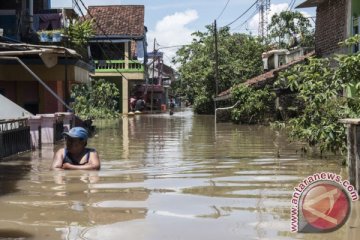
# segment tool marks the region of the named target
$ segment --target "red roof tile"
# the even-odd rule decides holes
[[[138,37],[143,36],[145,31],[144,26],[144,5],[110,5],[108,6],[88,6],[89,13],[87,17],[93,17],[98,24],[95,24],[96,30],[96,35],[117,35],[136,36]],[[100,25],[101,29],[97,26]]]

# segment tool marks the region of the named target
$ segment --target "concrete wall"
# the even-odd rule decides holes
[[[21,107],[26,109],[30,111],[34,114],[41,113],[48,113],[61,112],[65,111],[64,106],[59,102],[41,85],[35,81],[0,81],[0,88],[2,91],[4,96],[17,104]],[[64,87],[62,81],[50,81],[45,83],[59,96],[63,98],[64,96]],[[29,104],[37,106],[37,111],[32,111],[29,107],[28,109]]]

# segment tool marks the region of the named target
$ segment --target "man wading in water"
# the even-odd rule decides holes
[[[74,127],[68,132],[64,132],[63,134],[65,137],[66,147],[58,150],[55,154],[51,169],[60,169],[83,170],[100,170],[100,162],[98,154],[95,149],[86,148],[88,136],[88,132],[84,128],[80,127]]]

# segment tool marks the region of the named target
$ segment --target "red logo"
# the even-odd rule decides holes
[[[318,182],[309,186],[307,190],[303,194],[301,203],[302,219],[303,223],[305,223],[302,228],[306,232],[328,232],[336,230],[345,223],[350,213],[351,207],[350,198],[342,187],[338,184],[326,181],[327,182]]]

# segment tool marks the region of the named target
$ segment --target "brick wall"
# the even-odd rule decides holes
[[[315,37],[315,50],[317,55],[324,56],[337,52],[342,51],[338,44],[339,42],[344,40],[346,37],[347,21],[346,23],[347,9],[347,0],[326,0],[317,6],[317,15]]]

